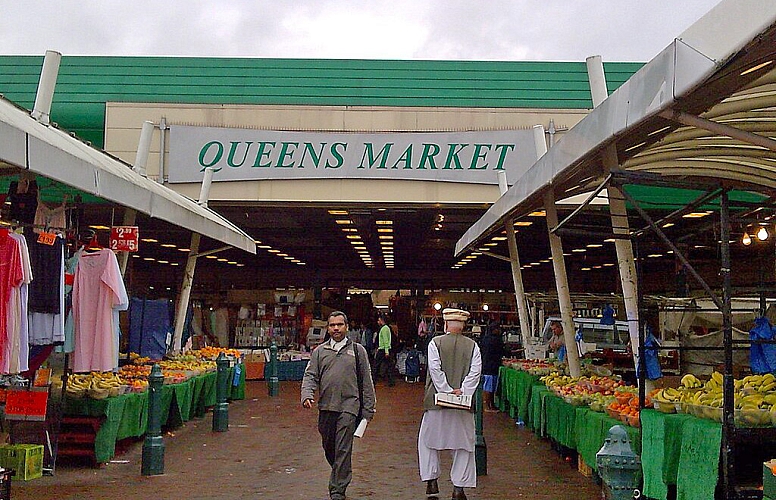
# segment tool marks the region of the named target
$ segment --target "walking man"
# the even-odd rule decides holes
[[[378,345],[375,357],[375,372],[376,378],[380,377],[386,379],[389,386],[394,386],[393,373],[393,368],[391,360],[391,354],[392,336],[391,329],[383,315],[378,317],[378,324],[380,327],[378,334]]]
[[[461,334],[470,314],[465,310],[446,308],[443,312],[445,334],[432,339],[428,348],[428,369],[424,402],[424,411],[418,439],[419,466],[421,479],[426,482],[426,493],[429,498],[438,499],[439,450],[452,450],[453,460],[450,475],[453,486],[452,500],[466,500],[464,488],[476,488],[475,439],[475,429],[474,414],[467,410],[444,408],[436,405],[434,395],[438,393],[473,395],[479,385],[481,370],[481,357],[479,349],[474,341]]]
[[[367,353],[363,346],[347,339],[348,325],[347,315],[340,311],[334,311],[329,315],[327,327],[330,339],[316,348],[305,371],[301,388],[301,400],[304,408],[312,408],[316,402],[314,393],[318,393],[318,428],[326,458],[331,468],[329,484],[329,495],[332,500],[345,500],[346,490],[352,478],[351,458],[354,432],[361,418],[371,420],[374,414],[376,400]]]

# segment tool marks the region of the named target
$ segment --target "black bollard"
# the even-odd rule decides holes
[[[154,364],[148,378],[149,382],[148,391],[148,403],[149,407],[147,427],[147,431],[142,450],[142,455],[141,474],[146,476],[155,475],[160,475],[164,473],[164,447],[163,438],[161,434],[161,407],[160,405],[161,393],[164,377],[158,364]]]
[[[268,383],[268,392],[270,397],[274,397],[279,396],[278,360],[277,356],[278,348],[274,341],[273,342],[270,349],[270,354],[271,352],[269,371],[270,375]]]
[[[476,411],[475,416],[476,435],[475,442],[475,453],[476,475],[481,476],[487,475],[487,447],[483,433],[483,400],[482,395],[483,383],[482,378],[475,394]]]
[[[215,432],[224,432],[228,430],[228,406],[227,397],[229,386],[229,369],[230,361],[222,351],[216,360],[217,368],[216,397],[216,404],[213,410],[213,421],[212,430]]]

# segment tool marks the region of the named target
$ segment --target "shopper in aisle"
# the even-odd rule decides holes
[[[361,419],[371,420],[374,414],[376,400],[367,353],[363,346],[347,339],[348,325],[347,315],[340,311],[335,311],[329,314],[327,330],[331,339],[316,348],[305,371],[301,387],[301,400],[304,408],[311,408],[316,404],[315,393],[319,393],[317,404],[319,410],[318,427],[326,459],[331,467],[329,483],[329,495],[332,500],[344,500],[346,490],[352,478],[351,458],[354,432]]]
[[[389,386],[394,386],[393,372],[394,368],[392,360],[392,332],[385,316],[381,315],[378,318],[378,324],[380,328],[378,334],[378,344],[375,356],[375,369],[374,367],[375,381],[379,378],[386,380]]]
[[[450,475],[453,486],[452,500],[466,500],[464,488],[476,488],[475,441],[475,429],[474,414],[468,410],[444,408],[435,404],[435,394],[440,393],[450,393],[458,395],[473,395],[479,384],[482,362],[479,348],[474,341],[461,334],[470,315],[464,310],[449,308],[443,310],[445,334],[431,339],[428,350],[428,371],[423,405],[424,411],[418,438],[419,465],[421,480],[426,481],[426,493],[429,498],[438,498],[439,450],[452,450],[453,460]]]
[[[499,324],[493,324],[486,328],[485,333],[480,340],[479,346],[481,351],[483,380],[483,404],[485,412],[494,412],[498,411],[494,404],[494,396],[497,386],[499,370],[504,352],[503,340],[501,334],[501,330]]]

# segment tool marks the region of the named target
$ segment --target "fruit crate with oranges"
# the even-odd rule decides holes
[[[771,497],[776,497],[776,459],[773,459],[763,464],[763,492],[764,498]]]

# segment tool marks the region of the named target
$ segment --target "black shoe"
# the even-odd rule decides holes
[[[451,500],[467,500],[463,487],[454,487],[452,495]]]
[[[427,485],[426,492],[427,497],[432,498],[437,498],[439,491],[437,479],[434,479],[426,481]]]

